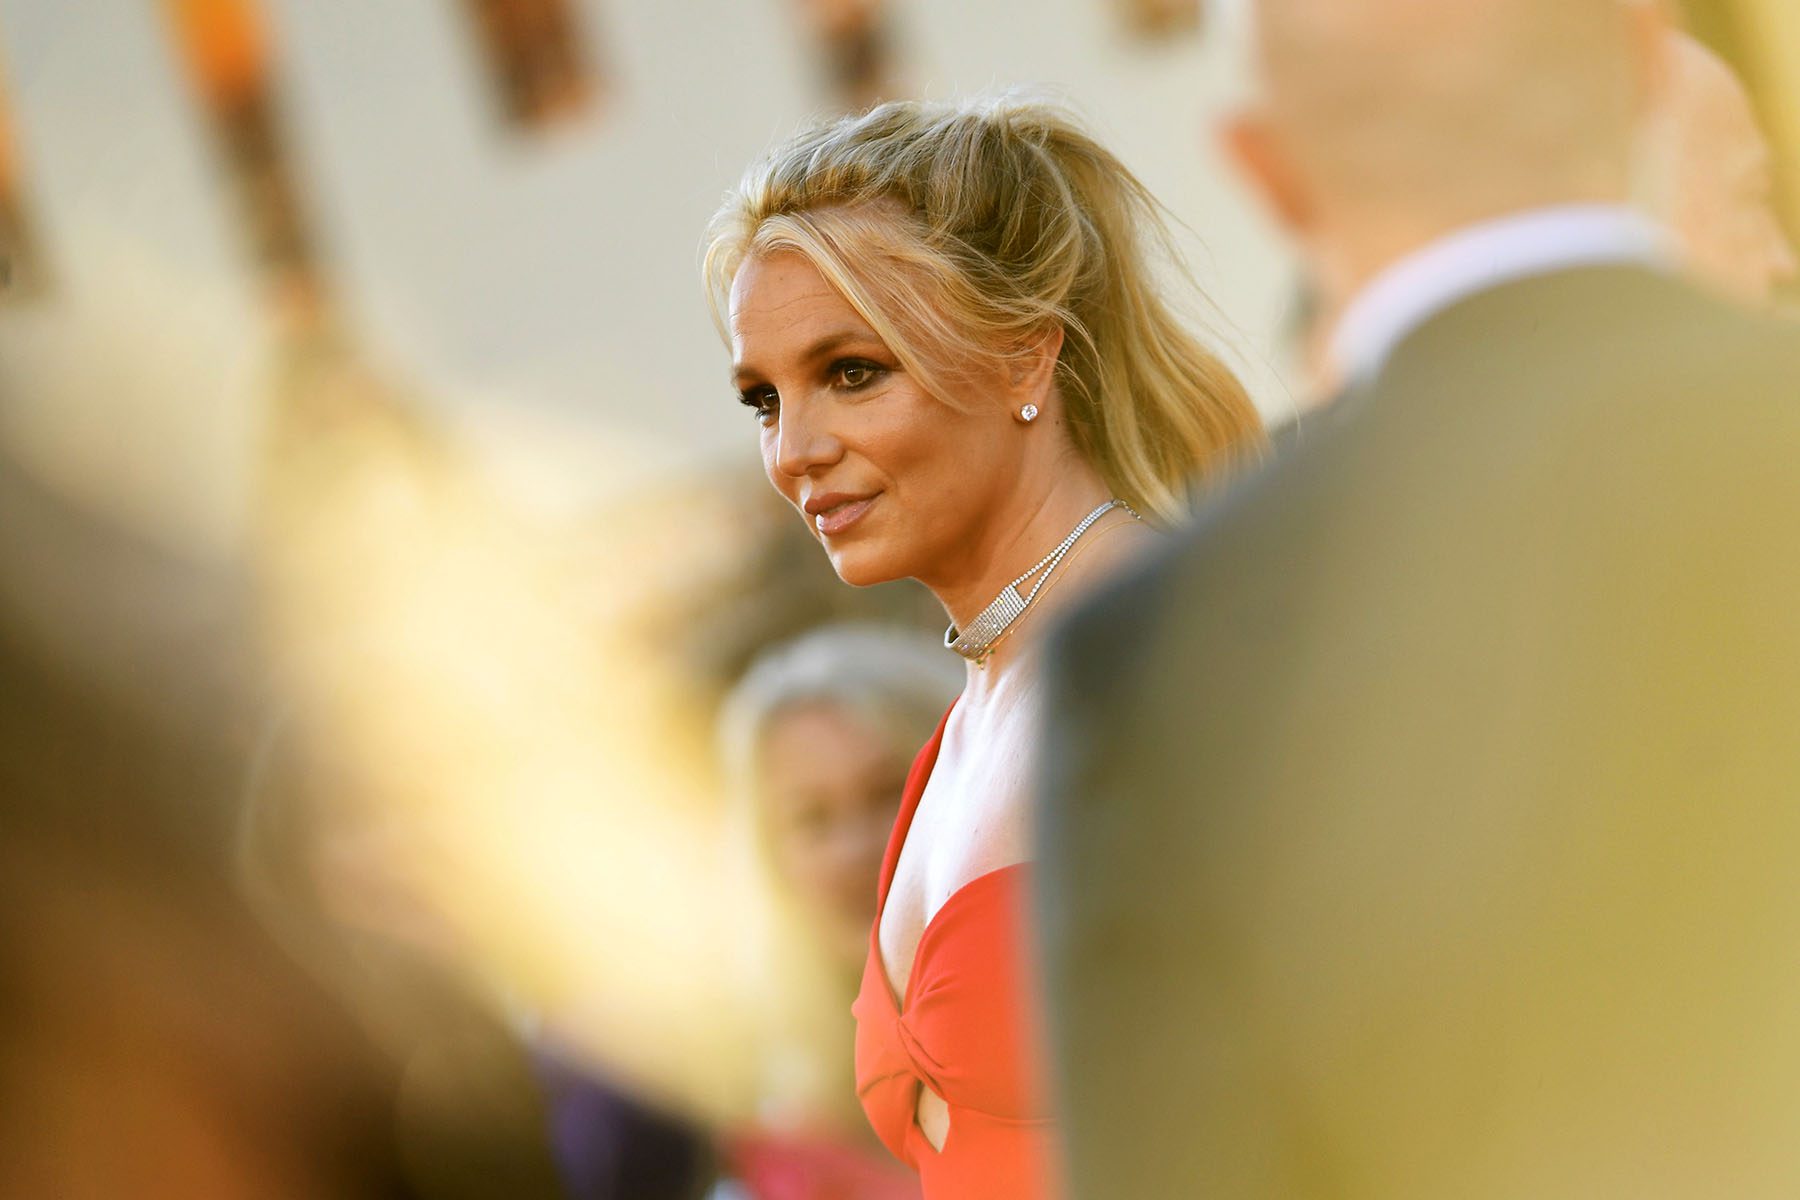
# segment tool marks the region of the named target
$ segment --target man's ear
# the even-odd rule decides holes
[[[1303,238],[1312,230],[1314,215],[1309,194],[1298,171],[1294,169],[1279,140],[1265,122],[1251,111],[1230,116],[1218,127],[1217,136],[1225,156],[1248,182],[1272,217],[1295,238]]]
[[[1630,0],[1622,6],[1622,16],[1629,23],[1636,94],[1636,116],[1641,123],[1663,107],[1674,84],[1673,78],[1675,66],[1671,55],[1673,39],[1680,29],[1677,17],[1666,0]]]

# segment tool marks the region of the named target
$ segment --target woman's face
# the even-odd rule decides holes
[[[821,702],[792,707],[777,715],[764,733],[755,788],[773,870],[781,883],[797,896],[834,951],[853,966],[862,963],[876,911],[876,892],[881,862],[902,794],[909,765],[907,756],[869,720],[843,707]]]
[[[760,427],[765,472],[777,490],[802,513],[842,579],[859,586],[912,576],[928,582],[955,575],[961,561],[975,555],[974,521],[996,512],[1018,470],[1024,442],[997,392],[956,409],[931,396],[805,256],[783,252],[747,261],[733,281],[729,319],[736,387]],[[1005,387],[1004,370],[995,369],[994,390]]]

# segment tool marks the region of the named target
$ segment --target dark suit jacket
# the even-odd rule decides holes
[[[1464,301],[1407,337],[1374,383],[1293,439],[1283,454],[1212,501],[1174,544],[1084,606],[1053,639],[1038,904],[1055,1064],[1077,1197],[1800,1194],[1800,889],[1800,338],[1640,269],[1600,267],[1518,282]]]

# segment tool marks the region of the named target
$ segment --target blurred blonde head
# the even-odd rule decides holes
[[[1154,517],[1178,517],[1186,483],[1237,443],[1258,437],[1261,424],[1236,377],[1178,318],[1153,264],[1178,262],[1159,204],[1121,162],[1055,106],[1006,97],[956,105],[897,102],[801,132],[753,166],[716,215],[707,234],[704,275],[721,328],[733,279],[746,261],[793,251],[810,261],[936,398],[955,406],[972,404],[970,382],[995,361],[1024,361],[1056,335],[1063,339],[1054,377],[1077,449],[1118,495]]]
[[[745,675],[726,702],[720,722],[721,758],[735,787],[750,841],[774,888],[797,909],[826,950],[841,957],[852,979],[861,966],[875,912],[875,890],[881,859],[897,810],[909,765],[964,682],[960,662],[927,637],[874,626],[844,624],[821,628],[766,652]]]
[[[844,624],[823,627],[763,653],[728,696],[719,721],[719,755],[732,790],[736,866],[747,878],[742,893],[752,925],[741,947],[741,966],[758,1013],[754,1107],[763,1121],[776,1127],[858,1122],[847,1054],[852,1043],[848,1006],[870,938],[881,857],[898,809],[908,766],[963,682],[956,660],[924,636],[875,626]]]
[[[1645,130],[1642,178],[1646,206],[1673,230],[1690,267],[1699,278],[1749,302],[1766,303],[1775,287],[1794,279],[1800,268],[1795,252],[1774,209],[1773,155],[1743,84],[1724,61],[1691,36],[1672,28],[1667,35],[1667,87]]]

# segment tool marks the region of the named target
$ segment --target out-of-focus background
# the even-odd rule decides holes
[[[1207,326],[1272,422],[1295,407],[1303,294],[1289,253],[1214,149],[1211,122],[1248,89],[1243,5],[1183,0],[438,0],[0,0],[0,685],[6,692],[0,954],[17,984],[0,1044],[0,1092],[57,1099],[37,1113],[0,1101],[0,1179],[7,1194],[102,1194],[150,1164],[171,1195],[346,1194],[394,1185],[421,1195],[783,1195],[781,1180],[838,1178],[842,1195],[903,1195],[856,1129],[837,1054],[847,963],[824,929],[881,822],[919,710],[948,700],[884,659],[881,637],[931,638],[942,617],[911,584],[848,590],[760,481],[754,424],[735,401],[696,275],[699,235],[724,191],[759,152],[809,118],[901,95],[946,98],[1027,84],[1069,101],[1183,222],[1182,243],[1211,304]],[[1685,20],[1746,79],[1778,153],[1781,212],[1800,228],[1800,8],[1786,0],[1696,0]],[[864,748],[829,801],[796,802],[780,747],[808,733]],[[876,706],[805,680],[864,673]],[[792,648],[809,629],[848,622],[848,637]]]
[[[707,218],[752,157],[807,118],[883,95],[958,96],[1003,85],[1038,84],[1069,99],[1206,243],[1194,242],[1196,264],[1269,404],[1282,403],[1268,367],[1285,301],[1278,245],[1213,154],[1206,118],[1237,85],[1223,41],[1199,36],[1198,3],[1068,0],[1037,5],[820,0],[388,4],[219,0],[74,6],[13,0],[1,12],[10,150],[5,178],[30,251],[4,335],[8,369],[29,373],[32,395],[8,425],[44,447],[74,442],[97,404],[71,395],[103,391],[155,442],[84,451],[98,474],[129,476],[142,493],[115,501],[215,555],[243,546],[269,410],[270,292],[303,275],[369,359],[414,391],[419,415],[472,449],[500,486],[537,512],[572,520],[744,461],[754,442],[724,385],[724,360],[696,285],[696,246]],[[97,363],[79,347],[130,337],[149,364]],[[140,405],[115,394],[127,385],[154,400]]]

